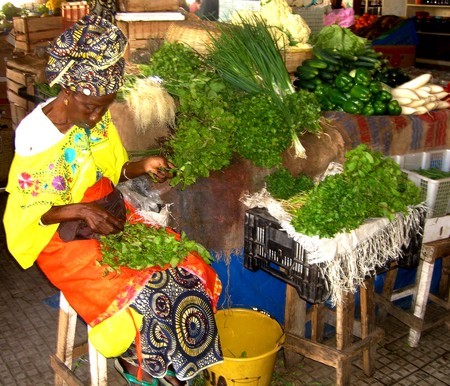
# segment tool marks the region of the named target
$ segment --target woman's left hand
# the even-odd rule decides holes
[[[146,172],[151,174],[152,176],[156,178],[158,182],[163,182],[173,177],[171,170],[175,166],[169,162],[165,157],[159,156],[152,156],[145,159],[145,166]]]

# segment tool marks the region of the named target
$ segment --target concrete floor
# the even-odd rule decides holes
[[[53,384],[54,376],[49,364],[49,355],[55,351],[57,321],[58,313],[53,300],[58,292],[41,273],[36,267],[23,271],[6,250],[4,234],[0,231],[0,349],[0,385],[11,386],[49,386]],[[444,326],[436,328],[423,334],[418,348],[410,348],[407,344],[408,328],[389,315],[382,327],[386,330],[385,337],[377,351],[376,373],[368,379],[362,372],[359,359],[355,360],[352,369],[352,385],[428,385],[433,386],[450,385],[450,330]],[[278,386],[316,385],[334,385],[335,369],[314,361],[303,358],[295,367],[288,370],[284,368],[281,351],[277,358],[272,384]],[[88,384],[88,359],[82,356],[76,363],[76,374]],[[112,386],[127,384],[113,368],[113,360],[109,359],[108,384]],[[77,336],[77,342],[85,339],[86,329],[80,320]],[[426,314],[436,312],[430,305]],[[4,203],[5,195],[3,192],[0,196],[0,202]],[[202,379],[197,379],[196,384],[203,384]]]

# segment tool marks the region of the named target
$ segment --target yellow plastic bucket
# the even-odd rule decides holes
[[[205,380],[207,386],[230,386],[242,384],[249,386],[269,386],[271,382],[277,354],[284,341],[284,332],[279,323],[265,312],[253,309],[232,308],[218,311],[215,316],[224,357],[224,361],[205,370]]]

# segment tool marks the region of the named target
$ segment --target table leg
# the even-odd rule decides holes
[[[421,260],[418,267],[416,280],[417,280],[415,295],[413,299],[413,315],[424,321],[425,313],[429,295],[433,271],[434,265],[434,260],[432,263],[422,260]],[[408,344],[412,347],[416,347],[418,346],[421,334],[422,331],[411,328],[409,334]]]

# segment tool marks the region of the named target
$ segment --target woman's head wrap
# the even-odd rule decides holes
[[[127,39],[118,27],[99,16],[87,15],[65,31],[55,40],[50,49],[50,57],[46,69],[46,75],[50,85],[58,84],[75,92],[80,92],[85,95],[102,96],[114,93],[123,85],[125,62],[123,55],[127,45]]]

